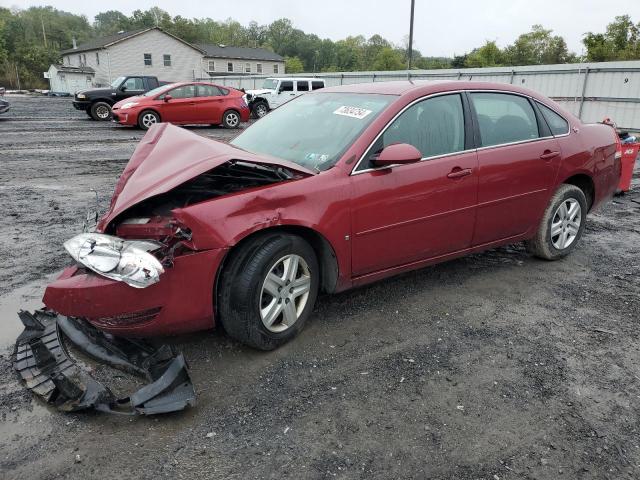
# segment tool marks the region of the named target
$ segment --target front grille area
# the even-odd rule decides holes
[[[135,324],[145,324],[151,322],[157,317],[161,310],[161,307],[154,307],[156,308],[148,309],[143,311],[128,313],[110,317],[93,318],[89,321],[98,328],[103,327],[103,328],[129,326]]]

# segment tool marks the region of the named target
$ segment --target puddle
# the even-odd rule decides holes
[[[25,285],[7,294],[0,297],[0,351],[8,347],[13,345],[18,335],[22,332],[23,328],[22,324],[17,315],[19,309],[28,310],[40,309],[43,305],[41,300],[43,295],[45,286],[53,280],[58,274],[56,273]]]

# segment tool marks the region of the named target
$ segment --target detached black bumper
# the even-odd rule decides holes
[[[180,410],[195,405],[195,394],[186,362],[182,354],[177,355],[166,345],[156,348],[142,341],[136,341],[104,334],[84,321],[60,315],[50,311],[40,310],[33,313],[22,311],[18,313],[25,327],[16,344],[14,366],[30,390],[61,411],[75,411],[91,409],[107,412],[133,415],[166,413]],[[109,389],[91,377],[88,372],[75,363],[65,348],[65,341],[69,341],[87,355],[114,368],[146,378],[150,383],[125,398],[117,399]]]
[[[87,111],[91,104],[90,101],[83,100],[85,101],[74,100],[72,103],[75,109],[83,111]]]
[[[10,107],[9,105],[0,105],[0,114],[5,113],[8,111],[9,111]]]

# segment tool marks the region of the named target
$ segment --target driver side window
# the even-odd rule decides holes
[[[421,153],[423,159],[464,151],[465,147],[465,138],[464,117],[462,100],[460,94],[450,94],[430,98],[417,103],[411,106],[392,122],[372,146],[358,170],[373,168],[372,159],[387,146],[398,143],[407,143],[417,148]]]
[[[174,99],[181,99],[195,97],[196,95],[196,85],[185,85],[180,87],[173,89],[166,93],[165,95],[170,95]]]
[[[123,86],[125,87],[127,91],[142,91],[144,90],[143,79],[139,77],[131,77],[126,80]]]

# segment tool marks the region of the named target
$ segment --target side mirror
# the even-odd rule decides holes
[[[167,94],[168,95],[165,95],[163,99],[165,103],[166,102],[169,102],[172,98],[172,96]]]
[[[393,165],[399,165],[419,162],[422,158],[422,153],[412,145],[404,143],[398,143],[387,146],[383,149],[378,156],[373,159],[374,165],[380,167],[389,167]]]
[[[125,85],[122,85],[120,88],[121,91],[124,92],[128,89],[127,88]]]

